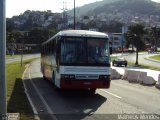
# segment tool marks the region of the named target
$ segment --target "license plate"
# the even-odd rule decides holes
[[[84,84],[89,85],[92,83],[90,82],[84,82]]]

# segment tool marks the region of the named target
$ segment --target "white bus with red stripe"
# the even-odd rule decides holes
[[[109,44],[109,40],[108,35],[104,33],[91,31],[81,30],[65,30],[59,32],[48,40],[42,44],[41,53],[41,70],[44,78],[50,80],[57,88],[66,89],[90,89],[88,90],[94,91],[98,88],[109,88],[110,86],[110,61]]]

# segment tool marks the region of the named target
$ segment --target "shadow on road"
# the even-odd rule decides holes
[[[73,89],[69,90],[56,90],[53,85],[52,83],[47,80],[42,79],[44,78],[38,77],[40,78],[32,78],[32,81],[36,86],[39,90],[41,94],[42,92],[43,97],[48,105],[52,110],[55,115],[58,119],[59,120],[78,120],[93,116],[93,113],[95,118],[95,113],[100,106],[107,101],[107,98],[98,94],[91,94],[89,91],[85,90],[77,90]]]
[[[24,94],[24,89],[22,79],[20,78],[16,78],[15,84],[13,89],[11,95],[10,99],[8,100],[7,111],[9,113],[20,113],[20,116],[24,116],[22,117],[25,118],[33,119],[34,117],[32,110],[32,108],[31,108],[28,100],[25,93]]]

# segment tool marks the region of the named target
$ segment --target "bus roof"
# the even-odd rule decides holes
[[[90,37],[104,37],[104,38],[108,37],[108,35],[104,33],[94,31],[82,30],[63,30],[65,31],[60,31],[58,34],[62,36],[77,36]]]
[[[41,44],[43,44],[47,43],[57,36],[72,36],[75,37],[73,36],[78,37],[95,37],[104,38],[108,38],[108,35],[104,33],[100,32],[93,31],[83,30],[64,30],[59,32],[48,40]]]

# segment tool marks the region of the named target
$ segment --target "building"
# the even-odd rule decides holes
[[[108,33],[111,43],[112,43],[112,47],[113,51],[121,51],[123,47],[124,50],[125,46],[125,41],[124,34],[122,33],[110,33],[109,35]]]

